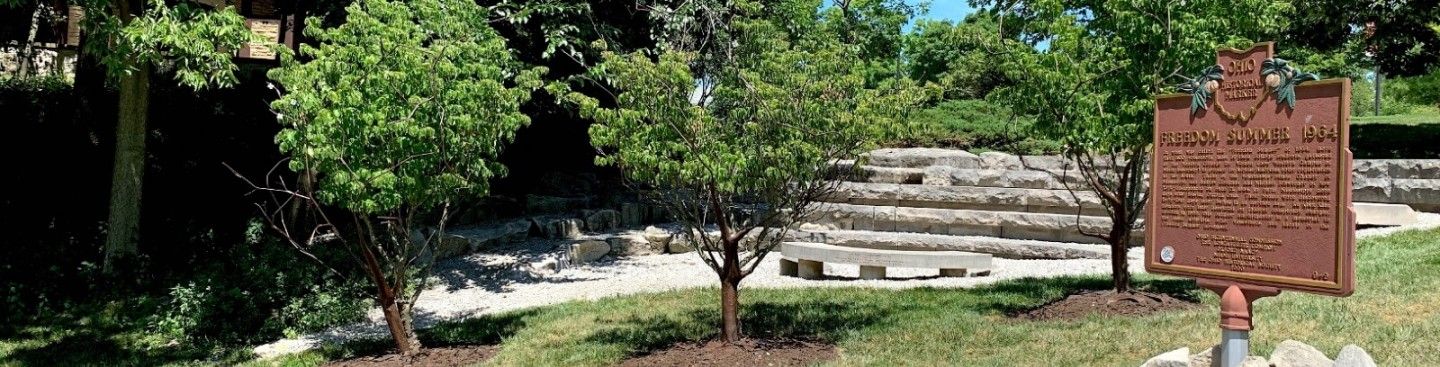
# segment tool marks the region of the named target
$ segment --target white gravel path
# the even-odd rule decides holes
[[[528,271],[528,264],[560,253],[560,245],[574,241],[535,240],[461,258],[446,260],[437,266],[435,285],[423,292],[417,303],[417,327],[424,328],[441,321],[456,320],[513,310],[561,303],[574,300],[591,300],[613,296],[715,286],[717,276],[693,253],[610,258],[597,263],[563,269],[557,274],[538,276]],[[887,280],[857,280],[858,265],[825,264],[825,273],[830,276],[824,280],[807,280],[779,275],[778,254],[772,252],[741,285],[746,288],[843,287],[906,288],[922,287],[949,288],[971,287],[1007,279],[1109,273],[1109,260],[1026,260],[994,259],[995,268],[989,276],[960,278],[938,277],[935,269],[889,268]],[[322,343],[387,337],[382,317],[376,308],[369,313],[369,321],[259,346],[254,351],[263,358],[304,351]],[[1402,230],[1440,227],[1440,214],[1420,213],[1420,223],[1399,227],[1368,228],[1357,231],[1357,238],[1383,235]],[[1132,248],[1129,254],[1132,273],[1143,273],[1143,248]]]

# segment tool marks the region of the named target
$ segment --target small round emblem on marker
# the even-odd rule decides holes
[[[1160,259],[1166,263],[1170,263],[1174,260],[1175,252],[1172,246],[1166,246],[1161,249],[1160,254]]]

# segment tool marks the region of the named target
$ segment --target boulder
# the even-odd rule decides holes
[[[586,231],[601,232],[611,230],[619,227],[620,213],[610,209],[603,209],[601,210],[587,210],[583,212]]]
[[[502,222],[453,228],[447,231],[447,234],[462,237],[468,240],[469,252],[479,248],[499,246],[508,243],[523,241],[528,238],[532,224],[530,220],[521,219]]]
[[[1375,367],[1378,365],[1364,349],[1352,344],[1343,347],[1335,359],[1335,367]]]
[[[649,226],[644,231],[642,235],[654,252],[665,253],[667,248],[675,236],[668,231],[654,226]]]
[[[1269,361],[1263,357],[1257,356],[1247,356],[1241,363],[1240,367],[1273,367],[1271,361]]]
[[[445,234],[439,238],[433,251],[438,258],[446,258],[465,255],[472,251],[470,239],[462,236],[451,234]]]
[[[642,225],[645,221],[646,211],[643,205],[638,203],[622,203],[620,213],[619,225],[625,228],[633,228]]]
[[[659,251],[656,251],[654,246],[652,246],[643,233],[637,232],[627,232],[607,238],[606,241],[611,247],[611,252],[616,255],[626,256],[649,255],[663,252],[665,247],[661,246]]]
[[[590,239],[580,241],[573,244],[569,247],[570,259],[571,264],[581,264],[593,262],[598,260],[610,253],[611,247],[605,240]]]
[[[584,223],[582,219],[556,216],[545,216],[543,217],[535,217],[530,219],[532,227],[531,232],[540,237],[551,239],[575,239],[581,237],[583,233]]]
[[[1188,347],[1183,347],[1156,356],[1146,361],[1141,367],[1189,367],[1189,359],[1190,355]]]
[[[1276,367],[1330,367],[1336,365],[1324,353],[1309,345],[1293,340],[1285,340],[1277,346],[1270,356],[1269,361]]]
[[[533,262],[529,264],[529,271],[532,275],[541,276],[549,275],[557,273],[559,270],[559,261],[554,258],[547,258],[537,262]]]
[[[676,238],[668,243],[666,252],[674,254],[677,253],[686,253],[695,251],[695,245],[690,240],[683,238]]]
[[[1189,366],[1194,367],[1219,367],[1220,351],[1220,346],[1216,345],[1206,349],[1189,357]]]

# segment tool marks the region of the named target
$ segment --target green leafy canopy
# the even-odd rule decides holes
[[[276,137],[281,149],[293,157],[289,168],[298,171],[311,170],[319,174],[318,199],[364,214],[395,210],[403,205],[432,206],[461,195],[487,193],[489,178],[504,174],[504,167],[494,160],[505,142],[512,139],[516,130],[530,122],[518,109],[540,85],[541,68],[527,69],[513,58],[503,39],[488,25],[486,10],[467,0],[360,0],[349,6],[347,22],[335,28],[307,27],[308,34],[320,43],[318,47],[302,46],[302,53],[308,60],[284,57],[284,66],[269,73],[285,92],[271,105],[284,129]]]
[[[214,10],[187,1],[168,5],[164,0],[143,0],[143,10],[133,15],[120,15],[118,0],[82,0],[75,3],[86,11],[81,25],[86,35],[83,47],[86,54],[96,55],[111,77],[126,75],[141,67],[154,66],[161,70],[171,72],[180,84],[196,89],[214,86],[228,87],[238,82],[233,72],[238,68],[233,61],[234,51],[248,43],[272,43],[272,48],[282,52],[288,50],[249,31],[244,24],[244,19],[231,6]]]
[[[815,18],[785,22],[778,18],[797,14],[748,3],[739,8],[731,34],[736,47],[724,56],[708,56],[685,50],[668,49],[653,58],[640,53],[621,54],[607,53],[592,74],[609,82],[617,92],[615,108],[602,107],[598,100],[578,93],[569,93],[567,99],[578,104],[581,115],[596,121],[589,131],[594,145],[612,148],[611,153],[597,157],[597,163],[621,166],[632,179],[665,187],[705,187],[723,194],[754,195],[784,191],[790,183],[819,180],[832,157],[857,155],[894,129],[902,111],[927,97],[926,91],[908,84],[879,88],[866,88],[867,70],[859,49],[842,43],[820,27],[796,29],[795,25],[815,25]],[[810,6],[810,18],[818,13]]]

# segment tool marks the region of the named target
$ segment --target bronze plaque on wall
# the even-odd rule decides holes
[[[1217,65],[1190,83],[1193,93],[1157,96],[1150,181],[1152,193],[1146,213],[1146,268],[1148,272],[1281,288],[1337,296],[1348,296],[1354,289],[1354,217],[1351,205],[1351,156],[1348,150],[1350,79],[1317,80],[1274,57],[1274,43],[1260,43],[1247,50],[1224,49],[1217,52]]]

